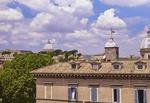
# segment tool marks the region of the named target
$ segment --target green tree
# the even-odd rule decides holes
[[[3,68],[0,72],[0,97],[2,97],[3,101],[3,103],[35,103],[35,82],[34,78],[30,72],[35,69],[55,63],[53,59],[53,56],[57,56],[61,58],[60,62],[65,62],[70,60],[74,60],[78,54],[76,53],[79,51],[75,50],[67,51],[62,52],[64,51],[58,49],[52,52],[43,52],[35,54],[36,53],[24,54],[19,54],[15,55],[15,58],[11,61],[5,62],[3,66]],[[80,53],[79,56],[81,55]]]
[[[52,60],[52,55],[48,54],[26,54],[22,55],[17,55],[13,61],[6,62],[4,65],[3,69],[0,74],[0,81],[2,89],[2,93],[3,103],[34,103],[35,101],[35,83],[34,78],[30,73],[32,70],[43,67],[44,66],[50,65],[50,64],[54,63],[53,58]]]

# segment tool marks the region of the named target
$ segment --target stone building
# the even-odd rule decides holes
[[[150,39],[149,34],[150,36],[150,29],[147,35],[142,42],[140,50],[141,56],[140,58],[136,57],[132,57],[124,58],[119,57],[119,47],[111,36],[108,41],[105,45],[105,52],[103,57],[102,55],[100,60],[80,60],[69,62],[63,63],[59,63],[32,71],[36,79],[36,103],[150,103],[150,57],[150,44],[149,46],[150,41],[147,39]]]
[[[13,50],[7,49],[5,50],[1,50],[0,53],[0,65],[7,61],[12,61],[10,60],[14,59],[14,55],[17,54],[25,54],[32,53],[32,51],[24,50]]]

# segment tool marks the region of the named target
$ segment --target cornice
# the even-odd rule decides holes
[[[139,74],[127,73],[34,73],[34,76],[37,78],[58,78],[58,79],[62,78],[71,79],[69,78],[76,79],[124,79],[122,80],[131,79],[136,79],[140,80],[138,79],[145,80],[150,80],[150,74],[147,73],[143,74],[137,73]]]

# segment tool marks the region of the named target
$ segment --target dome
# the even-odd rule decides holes
[[[142,49],[146,48],[150,48],[150,27],[145,38],[142,40],[140,48]]]
[[[105,44],[105,47],[118,47],[118,46],[113,39],[114,38],[110,38]]]
[[[49,41],[48,41],[43,48],[43,50],[49,51],[54,49],[53,48],[53,47],[51,42]]]

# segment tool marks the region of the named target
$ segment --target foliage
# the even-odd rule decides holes
[[[13,61],[6,62],[4,65],[4,67],[0,74],[0,81],[2,88],[2,93],[3,103],[34,103],[35,101],[35,82],[33,77],[30,73],[30,71],[34,70],[34,69],[42,67],[53,63],[52,56],[47,54],[43,55],[39,54],[26,54],[24,55],[17,55]]]
[[[53,59],[54,56],[61,57],[62,57],[60,61],[65,62],[70,60],[74,60],[76,57],[77,56],[81,56],[81,53],[77,54],[78,50],[64,51],[58,49],[52,52],[42,52],[35,54],[36,53],[26,54],[16,54],[14,59],[11,61],[5,62],[3,66],[3,68],[0,72],[0,94],[1,92],[0,99],[2,96],[3,102],[4,103],[35,103],[35,81],[33,75],[30,74],[31,71],[35,69],[55,63]]]

